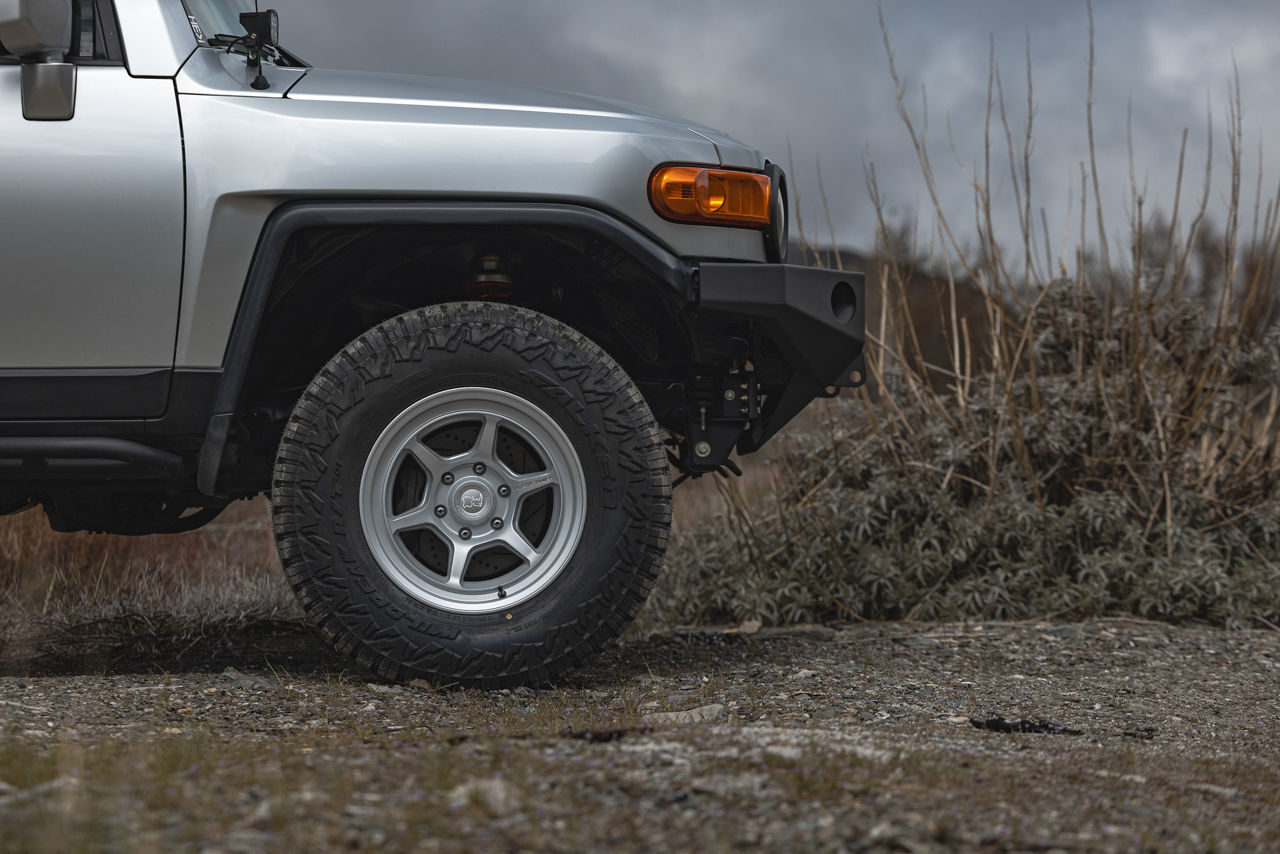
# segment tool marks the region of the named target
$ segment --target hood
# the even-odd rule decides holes
[[[524,122],[549,127],[568,121],[575,124],[595,119],[605,124],[635,123],[634,132],[644,133],[646,123],[667,136],[677,129],[711,142],[719,154],[722,165],[762,168],[765,161],[759,153],[717,130],[699,125],[640,106],[619,101],[580,94],[472,80],[322,69],[310,69],[285,95],[290,100],[431,107],[455,110],[483,110],[525,114]]]

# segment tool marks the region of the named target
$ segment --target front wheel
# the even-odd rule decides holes
[[[670,525],[670,480],[658,428],[644,400],[621,368],[595,344],[564,324],[526,309],[493,303],[461,303],[416,310],[384,322],[353,341],[316,376],[297,405],[281,441],[272,493],[274,527],[286,574],[307,611],[338,648],[387,678],[492,686],[545,682],[568,669],[621,631],[643,602],[660,568]]]

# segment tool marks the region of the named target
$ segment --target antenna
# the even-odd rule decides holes
[[[271,87],[262,70],[262,53],[265,46],[275,46],[278,39],[278,15],[273,9],[263,12],[257,11],[258,0],[254,0],[255,11],[241,13],[238,19],[247,32],[241,39],[247,46],[247,61],[248,67],[257,71],[257,75],[250,85],[256,90],[264,90]]]

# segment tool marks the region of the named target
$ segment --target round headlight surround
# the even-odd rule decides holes
[[[778,164],[766,161],[765,174],[770,178],[771,192],[769,204],[770,221],[763,233],[766,257],[770,263],[786,263],[789,246],[789,204],[786,174]]]

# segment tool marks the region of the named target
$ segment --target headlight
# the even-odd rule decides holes
[[[764,228],[770,225],[771,179],[766,175],[754,172],[687,165],[663,165],[654,170],[649,182],[649,196],[654,209],[668,220],[715,225],[740,226]]]

